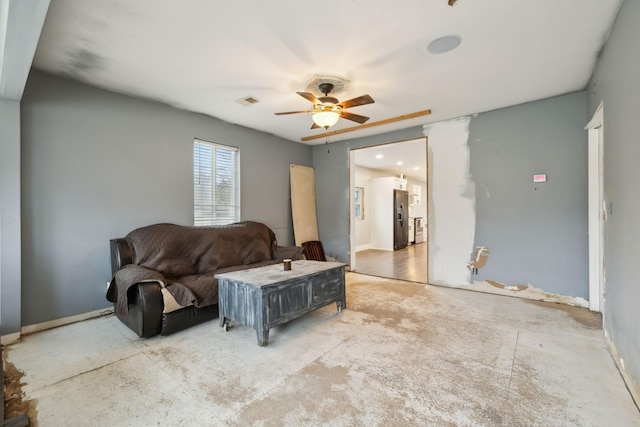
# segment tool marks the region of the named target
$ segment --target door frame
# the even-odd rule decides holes
[[[349,243],[350,271],[357,271],[356,260],[356,221],[354,212],[355,208],[354,194],[355,192],[355,154],[353,149],[348,149],[349,161],[349,231],[350,229],[349,236],[350,245]]]
[[[353,196],[355,191],[355,152],[360,149],[364,149],[422,139],[423,137],[426,147],[426,166],[427,170],[424,171],[425,175],[425,191],[423,201],[426,205],[426,217],[425,215],[426,225],[424,231],[426,238],[423,244],[427,245],[427,283],[429,282],[431,261],[430,240],[430,234],[428,230],[430,223],[430,179],[431,168],[429,152],[429,141],[428,136],[400,140],[351,148],[348,148],[349,164],[349,262],[349,269],[357,272],[356,257],[357,242],[356,235],[356,223],[354,211],[355,205]]]
[[[603,103],[601,102],[593,116],[585,128],[588,132],[588,232],[589,262],[589,309],[596,312],[604,312],[605,286],[604,239],[604,223],[607,214],[604,198],[604,142]]]

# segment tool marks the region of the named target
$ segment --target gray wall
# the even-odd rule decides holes
[[[262,221],[274,230],[281,244],[293,243],[289,188],[289,163],[311,166],[311,148],[202,115],[177,110],[165,105],[109,92],[32,70],[22,102],[22,207],[23,211],[22,326],[108,307],[105,297],[106,281],[110,279],[109,239],[123,236],[134,228],[158,222],[193,225],[193,188],[192,145],[195,138],[239,147],[241,162],[241,219]]]
[[[0,99],[0,326],[0,334],[4,335],[20,331],[20,305],[21,291],[20,287],[21,277],[21,229],[20,206],[20,105],[19,101]]]
[[[486,276],[498,281],[531,284],[548,292],[588,298],[588,282],[586,226],[587,196],[586,133],[583,129],[586,123],[586,95],[581,92],[482,114],[470,121],[471,169],[476,186],[476,197],[479,201],[476,213],[476,244],[487,246],[491,251],[490,261],[477,278]],[[423,127],[414,127],[391,133],[317,146],[313,150],[319,231],[325,251],[345,262],[349,262],[348,149],[422,137]],[[549,182],[535,190],[532,181],[533,173],[548,173]],[[492,199],[487,200],[485,191],[479,184],[487,185]]]
[[[488,260],[474,280],[492,279],[506,284],[530,284],[549,292],[588,299],[587,185],[587,134],[583,127],[587,124],[586,93],[580,92],[480,114],[471,120],[469,138],[472,178],[476,186],[476,227],[474,247],[485,246],[491,251]],[[533,183],[533,174],[547,174],[547,183]]]
[[[640,383],[640,338],[638,326],[640,322],[640,287],[638,283],[638,239],[640,235],[640,198],[637,190],[640,180],[640,139],[638,135],[638,114],[640,110],[640,50],[637,45],[640,38],[640,1],[626,0],[623,5],[596,69],[588,90],[588,104],[589,118],[595,112],[600,102],[604,101],[604,185],[605,201],[612,204],[605,230],[606,290],[604,317],[605,328],[625,363],[626,368],[638,387]]]
[[[424,137],[420,126],[379,135],[314,146],[313,151],[313,162],[317,209],[318,229],[325,253],[337,258],[341,262],[349,262],[349,222],[350,218],[349,169],[349,149],[358,148]]]

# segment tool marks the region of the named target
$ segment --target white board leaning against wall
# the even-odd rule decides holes
[[[290,177],[291,197],[292,215],[295,243],[298,246],[307,241],[319,241],[317,222],[315,194],[314,177],[314,169],[310,167],[292,164],[290,164]]]

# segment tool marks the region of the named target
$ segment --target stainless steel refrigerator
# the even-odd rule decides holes
[[[394,189],[394,243],[393,248],[396,250],[406,248],[408,244],[408,230],[409,226],[408,224],[409,218],[408,191]]]

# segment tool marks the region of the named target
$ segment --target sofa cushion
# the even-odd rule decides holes
[[[133,248],[134,263],[157,271],[169,278],[174,278],[206,273],[212,273],[219,269],[236,265],[246,265],[273,259],[273,252],[276,245],[275,236],[268,226],[256,222],[246,221],[225,226],[207,227],[192,227],[169,224],[157,224],[137,229],[126,235]]]
[[[273,232],[264,224],[252,222],[244,222],[213,228],[199,237],[206,241],[203,252],[199,254],[197,262],[197,273],[213,273],[220,269],[235,266],[252,264],[273,259],[273,250],[275,239]]]
[[[168,282],[166,288],[173,296],[178,304],[182,306],[195,305],[196,307],[216,304],[218,301],[218,290],[217,281],[212,275],[191,275],[178,278],[173,281]]]
[[[199,274],[181,277],[173,279],[162,289],[165,306],[163,312],[168,313],[187,306],[192,305],[200,307],[216,304],[218,303],[218,282],[212,274]],[[248,265],[240,264],[219,269],[214,273],[219,274],[250,268],[255,268],[280,262],[277,260],[266,260]],[[170,296],[166,295],[167,292]]]
[[[196,267],[189,257],[177,257],[169,258],[159,257],[145,264],[146,267],[156,270],[160,272],[167,277],[177,277],[194,274],[196,273]]]
[[[126,237],[129,241],[133,250],[133,263],[159,272],[166,277],[179,277],[196,273],[196,268],[189,251],[193,245],[193,237],[189,227],[185,227],[172,224],[156,224],[150,226],[139,228],[129,233]]]

